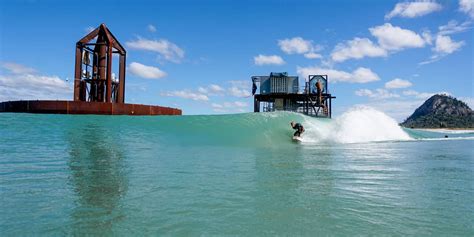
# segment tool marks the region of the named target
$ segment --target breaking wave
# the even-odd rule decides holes
[[[327,122],[321,122],[320,119],[308,118],[305,119],[308,132],[304,140],[310,142],[326,142],[349,143],[354,143],[380,141],[407,140],[413,139],[407,132],[402,129],[394,119],[381,112],[369,107],[355,107],[346,112],[339,117]]]
[[[323,144],[336,144],[359,143],[393,141],[407,141],[447,139],[445,132],[408,129],[400,127],[396,121],[382,112],[369,107],[354,107],[341,115],[332,119],[310,117],[298,113],[286,112],[258,113],[249,113],[222,115],[156,116],[107,116],[85,115],[74,116],[62,115],[37,115],[25,114],[12,117],[26,123],[37,121],[41,121],[43,127],[53,128],[58,127],[89,128],[92,132],[96,129],[105,129],[119,133],[114,137],[137,138],[158,146],[177,146],[182,147],[199,145],[212,146],[276,147],[294,145],[291,138],[294,131],[290,126],[290,120],[302,123],[306,130],[302,138],[302,145]],[[449,139],[474,139],[474,133],[468,131],[463,133],[449,133]]]
[[[279,146],[283,144],[291,144],[291,138],[294,131],[289,125],[290,121],[295,121],[303,124],[306,131],[303,137],[303,144],[326,143],[355,143],[389,141],[401,141],[414,139],[407,130],[400,127],[396,121],[380,111],[367,107],[356,107],[349,110],[340,116],[332,119],[311,117],[296,113],[288,112],[256,113],[249,113],[225,115],[198,115],[174,117],[166,117],[142,118],[147,120],[146,125],[153,129],[158,129],[169,138],[185,144],[192,143],[220,144],[252,146]]]

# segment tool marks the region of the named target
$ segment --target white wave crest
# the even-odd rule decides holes
[[[412,139],[398,124],[395,120],[382,112],[370,107],[359,106],[351,109],[346,112],[339,117],[332,120],[326,120],[307,118],[305,120],[306,133],[303,139],[304,142],[327,142],[350,143],[357,143],[379,141],[391,141],[410,140]]]

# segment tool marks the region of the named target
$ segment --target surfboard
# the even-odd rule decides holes
[[[293,136],[292,139],[294,142],[301,142],[302,140],[302,138],[297,136]]]

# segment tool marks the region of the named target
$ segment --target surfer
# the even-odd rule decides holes
[[[293,121],[292,120],[290,124],[292,128],[296,130],[293,136],[296,137],[300,137],[303,132],[305,131],[303,126],[299,123],[296,123]]]

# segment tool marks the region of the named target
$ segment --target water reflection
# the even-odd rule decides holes
[[[255,219],[259,220],[254,229],[257,230],[262,230],[265,232],[271,229],[275,229],[283,228],[281,231],[289,226],[280,226],[279,223],[294,223],[294,217],[298,215],[299,202],[297,193],[299,188],[302,184],[303,180],[303,166],[301,162],[301,150],[297,147],[293,147],[287,150],[279,150],[276,152],[273,150],[260,150],[255,156],[256,187],[257,193],[254,206],[255,210]],[[275,233],[279,233],[278,229]]]
[[[73,226],[71,229],[74,235],[92,234],[97,235],[108,234],[113,233],[113,226],[120,222],[125,217],[120,202],[127,190],[127,183],[126,168],[124,162],[124,156],[120,146],[113,139],[112,132],[102,127],[91,124],[87,124],[81,129],[70,131],[68,135],[70,146],[70,156],[69,165],[71,172],[70,180],[77,197],[76,206],[72,213],[71,217]]]
[[[259,221],[254,223],[250,232],[255,231],[262,235],[285,233],[292,233],[296,235],[309,235],[313,234],[312,230],[325,230],[334,219],[333,211],[337,206],[329,205],[334,198],[336,177],[334,171],[334,151],[330,148],[301,146],[300,145],[285,149],[260,151],[255,155],[256,191],[254,207],[255,213],[255,219]]]
[[[314,196],[326,199],[333,195],[335,184],[336,175],[334,168],[334,162],[335,156],[333,148],[331,146],[321,145],[317,145],[319,146],[305,147],[304,151],[305,155],[303,155],[303,164],[305,171],[305,176],[304,180],[306,181],[301,188],[307,192],[311,192],[317,194]]]

